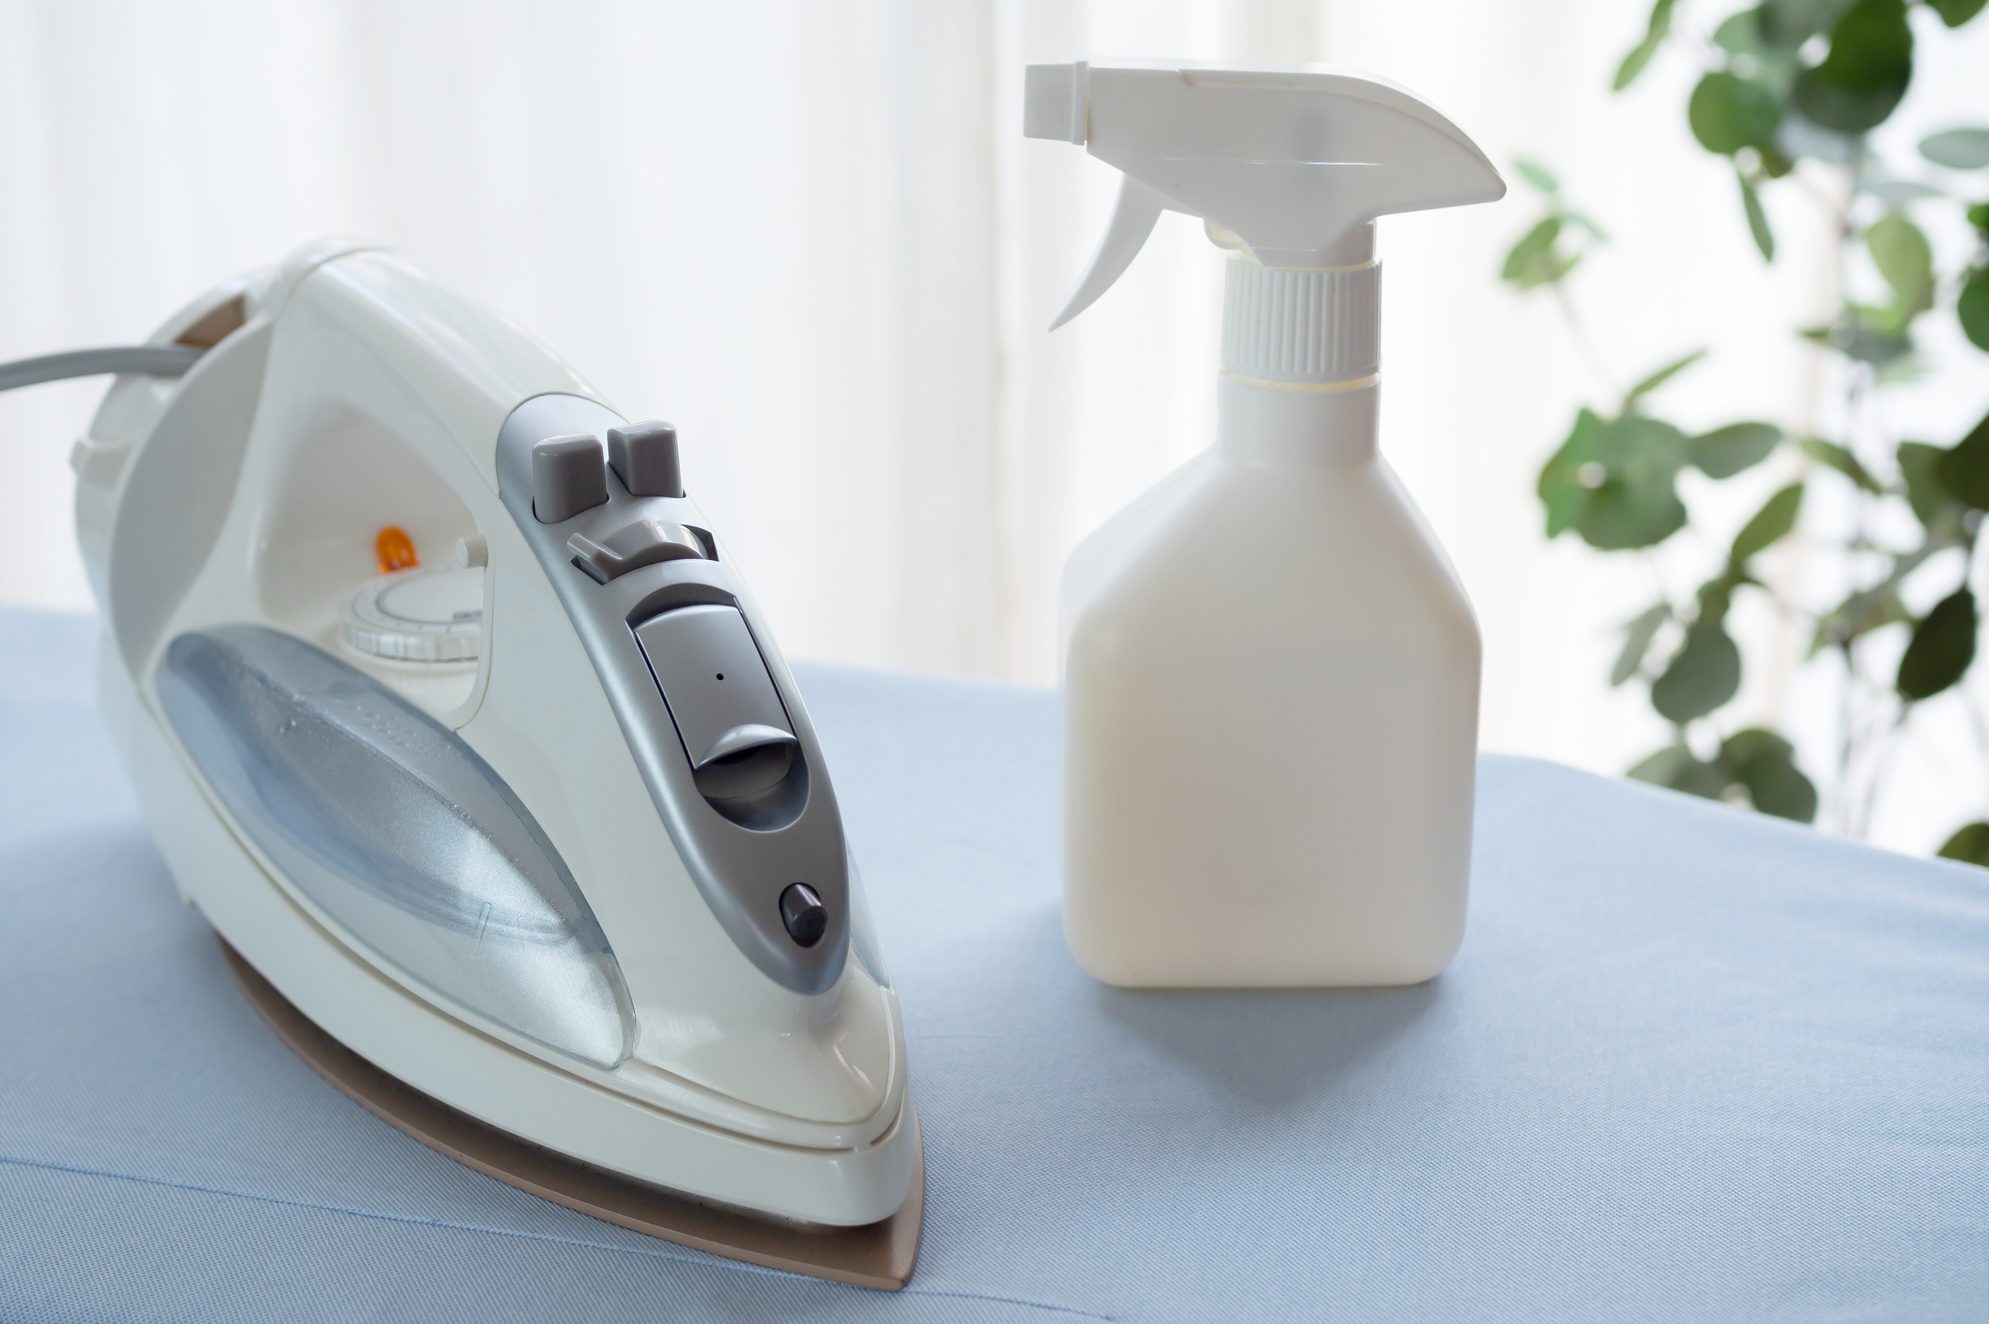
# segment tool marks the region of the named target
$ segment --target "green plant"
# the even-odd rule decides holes
[[[1826,784],[1839,828],[1856,836],[1867,830],[1887,761],[1907,721],[1937,695],[1966,712],[1989,755],[1989,721],[1958,687],[1975,659],[1979,608],[1968,581],[1989,500],[1989,416],[1950,445],[1894,438],[1884,427],[1884,401],[1924,373],[1915,338],[1931,318],[1957,318],[1968,341],[1989,352],[1989,127],[1956,127],[1925,138],[1918,180],[1885,168],[1868,138],[1898,107],[1911,82],[1915,42],[1975,19],[1986,0],[1770,0],[1725,16],[1701,38],[1682,32],[1674,0],[1656,0],[1645,33],[1615,71],[1614,90],[1629,88],[1660,52],[1675,48],[1703,66],[1684,110],[1691,137],[1730,166],[1743,221],[1763,262],[1774,262],[1777,247],[1763,193],[1788,189],[1820,208],[1837,239],[1838,289],[1870,286],[1872,297],[1845,297],[1834,318],[1798,331],[1833,359],[1845,387],[1842,436],[1801,435],[1752,417],[1698,432],[1664,420],[1654,403],[1665,386],[1706,357],[1703,348],[1685,353],[1622,390],[1602,376],[1609,401],[1583,408],[1538,478],[1549,538],[1572,534],[1596,549],[1647,557],[1661,586],[1668,563],[1689,552],[1710,573],[1688,588],[1662,586],[1650,606],[1627,621],[1610,683],[1646,682],[1652,707],[1675,728],[1671,742],[1630,769],[1632,776],[1806,822],[1818,817],[1819,793],[1788,739],[1771,729],[1736,728],[1728,713],[1747,662],[1728,625],[1733,604],[1753,596],[1805,630],[1809,665],[1834,665],[1839,691],[1839,747]],[[1509,250],[1500,276],[1515,288],[1551,295],[1583,348],[1594,353],[1571,292],[1572,277],[1609,239],[1543,166],[1522,160],[1514,168],[1541,201],[1542,213]],[[1655,550],[1686,530],[1705,538],[1685,498],[1733,482],[1761,486],[1756,513],[1706,558],[1698,547],[1658,558]],[[1806,551],[1834,558],[1855,591],[1823,605],[1795,600],[1764,571],[1764,562],[1799,526]],[[1942,273],[1919,219],[1967,228],[1971,250],[1961,270]],[[1989,866],[1989,820],[1957,829],[1940,853]],[[1821,517],[1801,521],[1811,485],[1844,484]]]

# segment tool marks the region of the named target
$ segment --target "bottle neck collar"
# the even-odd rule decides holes
[[[1248,466],[1268,468],[1311,467],[1346,468],[1371,462],[1377,454],[1379,375],[1329,385],[1295,386],[1249,379],[1225,370],[1218,381],[1218,448],[1225,456]]]

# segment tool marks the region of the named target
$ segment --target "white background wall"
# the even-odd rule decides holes
[[[1833,300],[1828,225],[1793,189],[1771,197],[1782,255],[1765,270],[1745,238],[1728,170],[1688,142],[1681,109],[1696,70],[1668,54],[1629,96],[1606,94],[1615,62],[1643,28],[1645,5],[1591,0],[1261,3],[652,3],[0,0],[0,359],[135,338],[219,275],[267,262],[308,237],[345,230],[390,242],[541,335],[627,411],[674,418],[701,501],[727,528],[791,654],[1042,680],[1054,676],[1055,573],[1072,542],[1211,437],[1220,259],[1191,222],[1172,216],[1112,294],[1054,338],[1041,329],[1088,257],[1110,203],[1112,172],[1072,148],[1019,137],[1022,64],[1110,54],[1357,65],[1384,73],[1434,98],[1501,163],[1522,152],[1551,162],[1617,241],[1576,288],[1616,385],[1700,343],[1718,353],[1665,397],[1684,422],[1746,416],[1827,422],[1834,385],[1787,333]],[[1583,399],[1606,398],[1546,302],[1514,299],[1493,280],[1501,252],[1532,217],[1518,187],[1500,207],[1387,222],[1384,445],[1452,552],[1479,608],[1487,639],[1485,743],[1614,772],[1663,737],[1640,692],[1604,689],[1616,623],[1646,605],[1649,570],[1542,539],[1534,476]],[[87,382],[0,396],[0,601],[82,609],[88,601],[70,530],[67,450],[102,388]],[[1981,752],[1930,733],[1928,761],[1906,760],[1882,836],[1919,850],[1983,799]],[[1899,139],[1960,119],[1988,120],[1989,20],[1963,41],[1929,31]],[[1950,337],[1934,346],[1946,384],[1920,394],[1907,420],[1932,440],[1953,440],[1989,405],[1989,362]],[[1831,739],[1829,695],[1771,666],[1749,676],[1746,710],[1793,720],[1818,751]],[[1708,29],[1730,6],[1685,2],[1680,26]],[[1794,546],[1781,573],[1830,576]],[[1772,642],[1784,626],[1748,613],[1742,628]],[[1737,522],[1761,493],[1708,508]]]

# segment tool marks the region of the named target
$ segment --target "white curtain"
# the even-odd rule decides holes
[[[1617,382],[1701,343],[1718,352],[1670,400],[1688,420],[1805,415],[1820,392],[1817,371],[1787,332],[1793,310],[1830,300],[1828,226],[1776,195],[1782,254],[1769,270],[1752,255],[1724,169],[1686,139],[1681,106],[1696,70],[1672,54],[1628,97],[1607,95],[1608,73],[1644,25],[1642,0],[1195,3],[870,0],[865,3],[531,3],[526,0],[175,0],[0,0],[0,359],[135,337],[220,275],[271,261],[313,235],[352,231],[385,240],[540,335],[625,410],[678,423],[695,492],[728,534],[792,654],[1042,681],[1054,676],[1056,572],[1076,538],[1211,438],[1220,259],[1189,221],[1170,216],[1117,289],[1054,337],[1041,329],[1088,257],[1110,203],[1112,172],[1071,147],[1021,139],[1019,93],[1025,62],[1112,55],[1345,64],[1378,70],[1436,99],[1501,163],[1522,152],[1549,159],[1616,239],[1578,291]],[[1601,391],[1549,305],[1513,299],[1494,280],[1500,253],[1531,216],[1518,187],[1501,207],[1387,222],[1383,448],[1423,504],[1471,590],[1487,634],[1485,743],[1614,770],[1662,738],[1641,697],[1603,688],[1615,623],[1645,605],[1643,569],[1542,540],[1532,479],[1579,403]],[[69,524],[66,442],[85,426],[100,386],[78,383],[0,397],[0,601],[87,606]],[[1942,122],[1982,103],[1970,80],[1989,55],[1981,33],[1924,45],[1913,115]],[[1773,672],[1750,675],[1746,706],[1804,722],[1815,705]],[[1982,393],[1957,388],[1926,403],[1928,435],[1957,437]]]

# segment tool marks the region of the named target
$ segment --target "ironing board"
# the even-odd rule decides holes
[[[243,1000],[198,916],[179,905],[92,708],[93,621],[0,612],[0,1320],[1127,1320],[1982,1319],[1989,1316],[1989,873],[1876,852],[1702,802],[1513,758],[1483,761],[1469,936],[1450,972],[1418,989],[1332,993],[1131,994],[1095,985],[1070,960],[1058,933],[1055,704],[1039,690],[817,667],[802,671],[900,990],[927,1147],[928,1220],[917,1276],[895,1297],[709,1259],[541,1202],[426,1150],[351,1103],[290,1054]]]

